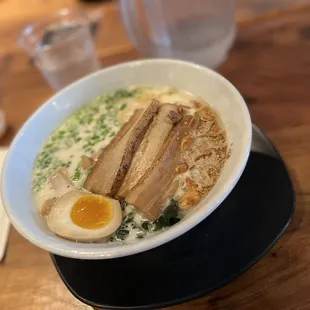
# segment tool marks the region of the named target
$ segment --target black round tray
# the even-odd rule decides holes
[[[138,254],[121,258],[106,260],[78,260],[52,255],[53,262],[63,281],[74,296],[83,302],[95,307],[109,309],[149,309],[165,307],[185,302],[209,293],[226,284],[248,269],[266,254],[277,241],[286,229],[292,218],[295,207],[295,196],[291,181],[284,163],[277,152],[268,139],[257,127],[253,125],[253,140],[251,153],[245,170],[237,185],[225,201],[206,219],[188,232],[168,243],[154,249]]]

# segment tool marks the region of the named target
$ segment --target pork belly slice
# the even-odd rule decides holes
[[[114,182],[116,171],[114,170],[118,169],[121,160],[120,156],[116,157],[114,163],[113,167],[109,167],[108,163],[112,163],[113,159],[114,150],[116,149],[120,150],[125,148],[129,135],[132,131],[134,126],[142,115],[143,111],[144,110],[140,109],[135,111],[131,118],[129,120],[121,129],[108,145],[104,149],[99,156],[92,170],[87,177],[84,184],[84,188],[92,192],[106,194],[101,191],[105,190],[102,188],[112,188]],[[109,171],[112,176],[107,177]]]
[[[168,184],[166,188],[162,189],[161,194],[159,198],[156,202],[155,205],[161,206],[160,209],[161,210],[168,205],[166,204],[169,203],[170,203],[172,198],[176,192],[179,186],[179,181],[174,178],[173,179],[169,184]],[[158,218],[160,214],[157,213],[157,209],[155,207],[154,210],[154,218],[156,219]]]
[[[84,184],[84,188],[94,193],[105,195],[114,196],[118,191],[121,185],[129,167],[133,156],[140,144],[147,130],[155,115],[157,114],[160,104],[157,100],[153,100],[149,107],[143,112],[143,110],[137,110],[127,123],[123,127],[110,143],[103,151],[99,157],[93,169],[88,176]]]
[[[191,122],[192,116],[185,116],[179,124],[174,127],[162,148],[153,166],[148,169],[136,185],[124,199],[135,207],[151,220],[155,220],[159,217],[161,209],[165,202],[162,198],[165,197],[166,200],[173,196],[177,188],[175,184],[171,185],[174,181],[174,178],[176,174],[176,168],[180,162],[181,154],[181,140],[189,133],[191,126]],[[166,196],[168,191],[170,197]]]
[[[118,196],[123,198],[127,196],[131,189],[135,186],[146,171],[148,169],[152,166],[173,127],[182,119],[182,115],[178,111],[178,106],[171,104],[164,104],[160,107],[157,117],[156,115],[132,160],[130,167],[126,175],[118,194]]]

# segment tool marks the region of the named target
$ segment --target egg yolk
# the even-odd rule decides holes
[[[72,208],[70,216],[74,224],[83,228],[88,229],[96,229],[101,228],[107,225],[112,220],[114,212],[109,200],[99,195],[85,195],[78,199],[74,204]]]

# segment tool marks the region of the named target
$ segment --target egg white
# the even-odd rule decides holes
[[[79,241],[94,241],[102,239],[107,237],[114,233],[121,224],[122,220],[122,210],[119,202],[118,201],[108,197],[105,197],[110,203],[113,209],[113,216],[110,222],[106,226],[96,229],[89,229],[83,228],[77,225],[72,221],[71,216],[71,211],[73,206],[77,200],[83,196],[88,195],[96,195],[83,191],[73,190],[60,197],[46,218],[48,226],[54,233],[67,239]]]

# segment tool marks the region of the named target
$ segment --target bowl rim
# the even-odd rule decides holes
[[[243,172],[249,156],[252,137],[252,125],[249,111],[245,102],[241,95],[231,82],[218,73],[206,67],[187,61],[168,59],[143,59],[123,63],[101,69],[78,80],[69,85],[46,100],[28,119],[19,130],[12,142],[4,162],[1,181],[1,192],[4,208],[12,224],[21,235],[32,243],[41,248],[52,253],[66,257],[82,259],[101,259],[114,258],[132,255],[149,250],[168,242],[180,236],[201,222],[215,210],[225,199],[235,186]],[[200,210],[196,210],[192,215],[179,223],[162,232],[151,237],[143,239],[138,242],[122,244],[119,246],[97,250],[78,250],[62,249],[44,242],[45,238],[36,239],[35,234],[31,234],[31,230],[25,228],[18,218],[12,215],[10,211],[10,204],[7,195],[7,187],[8,185],[6,181],[10,168],[9,162],[15,147],[24,136],[24,131],[32,121],[39,117],[43,117],[40,114],[59,97],[74,89],[85,81],[100,75],[105,72],[113,71],[128,66],[133,67],[151,63],[156,64],[172,64],[193,67],[199,70],[207,71],[209,75],[213,75],[218,80],[226,84],[234,93],[234,97],[239,99],[241,103],[240,106],[244,115],[246,139],[244,143],[244,152],[241,153],[230,176],[225,182],[225,186],[223,192],[218,193],[209,203],[208,209],[201,208]]]

